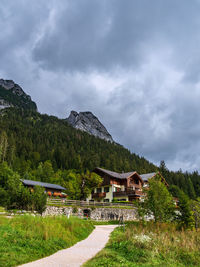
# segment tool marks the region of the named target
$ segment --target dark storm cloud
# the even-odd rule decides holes
[[[60,69],[71,71],[82,71],[96,69],[109,71],[110,68],[118,66],[128,67],[132,67],[136,66],[145,60],[145,54],[149,50],[145,47],[152,46],[157,47],[161,46],[165,43],[172,45],[181,63],[189,64],[189,54],[191,57],[191,50],[199,40],[199,36],[196,36],[192,33],[200,28],[198,16],[199,12],[199,3],[195,1],[190,2],[177,0],[169,1],[163,1],[157,0],[153,1],[143,0],[138,0],[134,1],[130,0],[124,1],[119,0],[111,1],[86,0],[84,1],[74,1],[65,5],[55,18],[55,29],[47,28],[44,34],[36,44],[34,51],[34,59],[42,63],[43,67],[53,70]],[[179,53],[184,51],[185,55],[181,54]],[[188,46],[190,53],[187,53]]]
[[[37,103],[40,111],[66,118],[72,109],[79,111],[91,110],[103,123],[111,133],[116,141],[126,146],[131,150],[144,156],[156,163],[164,159],[170,168],[177,169],[200,170],[200,158],[199,154],[200,146],[200,107],[199,103],[200,95],[200,74],[199,70],[200,56],[199,50],[200,44],[200,0],[156,0],[152,1],[146,0],[76,0],[72,1],[40,0],[33,1],[19,0],[12,1],[2,0],[0,4],[0,26],[1,30],[0,39],[0,77],[16,80]]]
[[[13,79],[18,80],[23,83],[23,79],[30,79],[31,73],[27,73],[34,66],[30,60],[31,53],[33,44],[37,40],[40,29],[44,22],[44,18],[48,17],[49,11],[48,5],[44,5],[44,1],[31,1],[27,4],[26,0],[10,1],[2,0],[0,4],[0,27],[1,31],[0,38],[0,54],[1,62],[0,66],[1,72],[9,78]]]

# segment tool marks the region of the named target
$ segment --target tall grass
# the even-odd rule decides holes
[[[111,238],[105,249],[100,252],[95,258],[83,265],[89,267],[103,266],[116,267],[121,266],[126,267],[141,266],[172,266],[176,267],[181,266],[200,266],[200,231],[189,231],[187,230],[177,231],[175,226],[171,224],[158,224],[148,223],[146,226],[139,223],[127,225],[124,233],[122,228],[118,228],[112,233]]]
[[[5,208],[0,206],[0,212],[5,212]]]
[[[50,255],[60,249],[69,247],[88,236],[94,228],[91,222],[82,220],[77,218],[73,218],[68,219],[65,217],[47,217],[19,216],[11,219],[0,217],[0,266],[14,266],[41,258]]]

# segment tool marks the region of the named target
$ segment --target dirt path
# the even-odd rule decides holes
[[[73,246],[67,249],[61,250],[52,255],[33,262],[22,265],[20,266],[27,267],[79,267],[85,262],[96,255],[99,251],[103,249],[105,245],[108,241],[110,233],[113,231],[116,226],[117,225],[98,225],[94,230],[86,239],[79,242]]]

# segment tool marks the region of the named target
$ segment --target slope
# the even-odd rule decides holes
[[[125,171],[136,170],[141,173],[155,171],[157,168],[152,164],[143,158],[131,153],[121,145],[105,141],[89,134],[73,128],[64,120],[59,119],[53,116],[43,115],[33,111],[27,110],[19,110],[15,108],[10,108],[3,111],[3,116],[0,117],[0,132],[6,131],[9,147],[6,159],[8,162],[15,166],[16,164],[20,165],[24,161],[30,161],[33,168],[37,165],[38,161],[50,160],[52,162],[54,169],[60,168],[63,169],[87,169],[92,170],[94,167],[99,166],[116,171]]]

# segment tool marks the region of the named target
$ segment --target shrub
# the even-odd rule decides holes
[[[77,213],[78,211],[78,209],[75,205],[72,209],[72,213]]]
[[[42,214],[45,210],[46,208],[47,196],[44,192],[44,189],[41,187],[36,186],[34,189],[33,196],[34,202],[33,200],[34,207],[37,212],[42,215]]]

